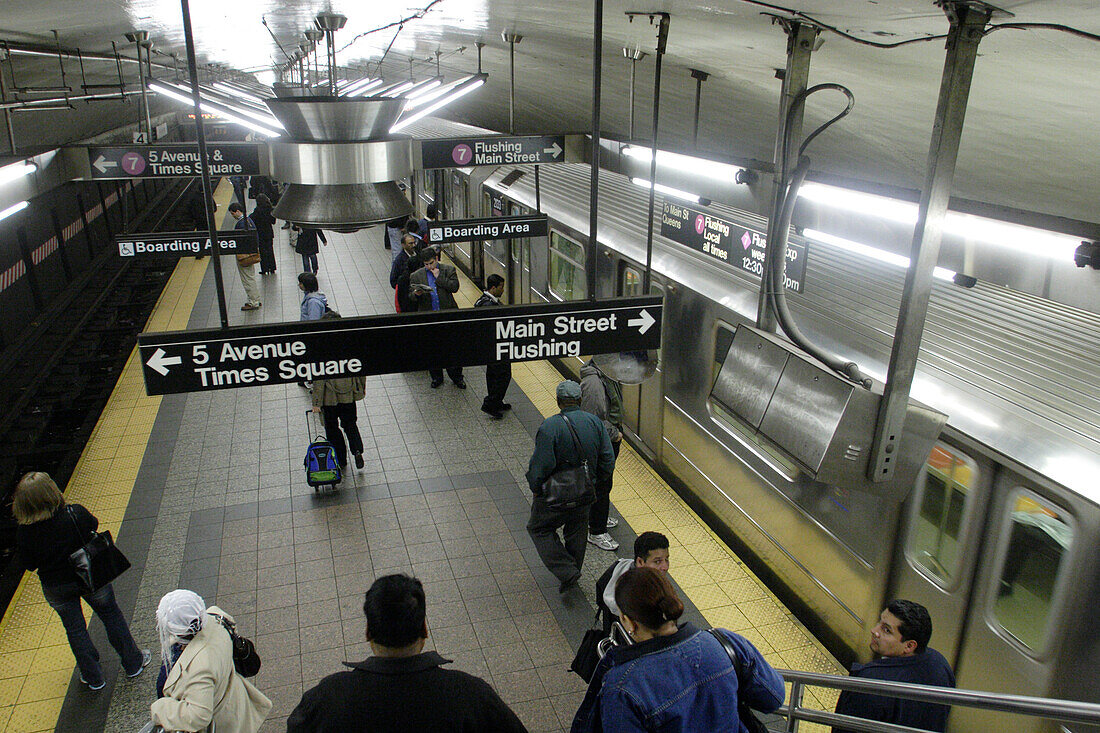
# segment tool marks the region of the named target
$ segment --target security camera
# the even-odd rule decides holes
[[[1082,268],[1087,266],[1100,271],[1100,243],[1089,241],[1085,241],[1075,250],[1074,261],[1077,267]]]

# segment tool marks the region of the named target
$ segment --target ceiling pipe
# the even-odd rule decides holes
[[[629,59],[631,63],[630,74],[629,101],[629,132],[628,139],[634,141],[635,99],[636,73],[636,63],[647,55],[647,53],[637,48],[631,49],[624,47],[623,52],[625,58]]]
[[[135,48],[138,58],[139,85],[141,94],[141,116],[138,123],[145,135],[146,144],[152,143],[152,129],[146,85],[146,68],[142,61],[142,44],[148,41],[149,33],[144,30],[136,30],[125,34],[126,39],[135,44]]]
[[[312,82],[316,83],[320,80],[318,52],[320,42],[324,39],[324,32],[316,28],[309,28],[304,31],[304,35],[311,45],[311,50],[313,54],[313,75]]]
[[[119,61],[127,63],[142,63],[138,59],[121,54],[117,57],[113,54],[86,52],[76,49],[59,49],[29,44],[6,41],[0,41],[8,55],[35,56],[56,59],[60,56],[64,59],[108,62],[114,64]],[[150,62],[150,65],[160,69],[175,71],[174,66],[158,62]]]
[[[702,83],[708,79],[710,74],[706,72],[696,69],[690,69],[691,75],[696,81],[696,88],[694,114],[693,133],[693,148],[698,148],[698,137],[700,113],[701,93],[701,89]]]
[[[317,14],[315,21],[317,28],[324,32],[327,44],[328,70],[328,84],[331,96],[337,97],[337,56],[334,36],[335,32],[343,28],[347,21],[346,16],[328,11]]]
[[[110,92],[91,93],[82,95],[66,95],[38,98],[31,100],[17,100],[0,102],[0,110],[23,111],[43,111],[47,109],[67,109],[71,107],[57,107],[59,103],[78,101],[101,101],[116,100],[122,97],[138,96],[142,93],[138,90],[128,90],[120,92],[116,91]]]
[[[515,45],[523,40],[523,36],[512,32],[504,31],[501,35],[502,40],[509,44],[510,76],[509,115],[509,133],[515,135]]]

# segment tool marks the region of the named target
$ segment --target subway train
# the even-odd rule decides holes
[[[657,195],[651,291],[665,297],[658,373],[640,385],[623,387],[629,441],[723,537],[740,550],[836,656],[845,661],[869,658],[868,633],[889,598],[908,597],[927,605],[935,622],[932,643],[956,669],[959,687],[1099,702],[1100,636],[1091,627],[1092,612],[1100,603],[1100,485],[1100,400],[1100,315],[1035,294],[982,281],[984,251],[969,251],[970,276],[935,282],[913,396],[950,417],[913,484],[898,499],[814,480],[784,453],[759,440],[726,410],[714,391],[737,326],[754,323],[760,279],[735,264],[719,261],[660,236],[662,195]],[[588,239],[589,165],[577,163],[541,166],[537,203],[551,224],[548,238],[452,244],[447,253],[477,282],[494,272],[507,278],[507,303],[555,302],[587,297],[586,251],[598,249],[595,290],[599,298],[642,294],[648,192],[617,173],[601,173],[598,244]],[[879,382],[885,373],[905,272],[899,265],[798,235],[791,237],[808,251],[803,292],[789,292],[787,300],[805,332],[834,352],[851,356]],[[421,211],[434,200],[447,220],[535,212],[535,173],[532,166],[416,171],[411,187]],[[987,731],[1006,723],[1004,716],[959,708],[952,713],[951,731]],[[766,232],[764,217],[713,204],[707,210],[750,231]],[[1014,732],[1084,730],[1031,719],[1006,721]],[[468,134],[471,128],[437,121],[434,136]],[[583,361],[570,357],[556,361],[563,373],[577,375]],[[830,214],[831,229],[844,235],[845,215]]]

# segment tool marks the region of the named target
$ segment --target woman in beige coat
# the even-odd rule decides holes
[[[151,720],[168,731],[204,732],[213,722],[216,733],[256,733],[272,706],[271,701],[234,670],[232,640],[218,617],[232,624],[234,619],[217,607],[206,608],[202,598],[190,591],[175,590],[163,597],[157,609],[157,621],[165,667],[170,666],[163,690],[165,695],[151,705]]]

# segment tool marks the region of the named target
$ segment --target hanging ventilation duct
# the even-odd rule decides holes
[[[414,209],[395,181],[410,175],[412,170],[411,138],[389,136],[388,132],[403,111],[405,100],[328,97],[281,97],[265,101],[273,114],[284,126],[287,135],[269,143],[272,176],[289,184],[274,211],[275,217],[309,226],[344,232],[411,214]]]

